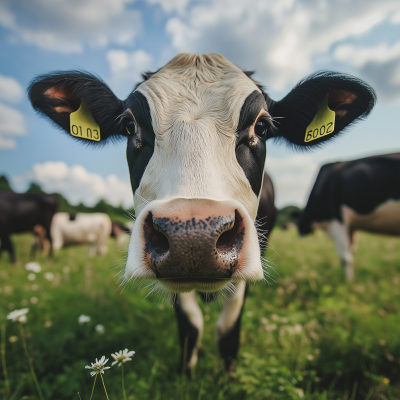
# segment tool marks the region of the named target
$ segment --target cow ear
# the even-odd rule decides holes
[[[119,100],[104,82],[95,76],[90,74],[79,71],[67,71],[65,72],[57,72],[40,76],[34,79],[30,84],[28,90],[28,95],[34,109],[43,116],[51,120],[54,124],[65,132],[70,134],[70,115],[75,112],[84,108],[85,112],[85,118],[88,118],[93,124],[97,124],[100,129],[100,134],[98,139],[89,140],[78,136],[71,135],[80,140],[90,144],[104,143],[110,140],[121,138],[125,134],[125,130],[118,120],[118,116],[123,112],[123,101]]]
[[[320,144],[331,139],[341,133],[345,128],[358,120],[366,118],[376,103],[376,93],[368,84],[355,77],[330,71],[322,71],[308,77],[297,84],[288,95],[278,102],[268,99],[270,113],[274,119],[275,129],[271,131],[269,138],[277,138],[288,142],[295,146],[308,147]],[[323,128],[321,121],[321,115],[326,116],[330,114],[333,123],[330,133],[328,125]],[[319,123],[322,127],[313,136],[309,133],[307,138],[307,130],[311,127],[315,128]],[[334,116],[330,110],[336,114]]]

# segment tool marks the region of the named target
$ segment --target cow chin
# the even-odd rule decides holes
[[[220,201],[200,199],[175,199],[166,201],[152,201],[140,213],[135,223],[130,242],[124,278],[128,281],[146,279],[157,280],[165,290],[176,293],[189,292],[193,290],[204,292],[217,292],[224,289],[230,282],[243,280],[252,281],[263,279],[263,271],[261,263],[257,232],[253,221],[243,206],[235,200]]]

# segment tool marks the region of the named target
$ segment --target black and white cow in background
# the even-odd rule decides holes
[[[3,251],[9,251],[11,262],[16,262],[14,247],[9,236],[14,233],[33,232],[39,227],[42,227],[44,238],[45,236],[51,245],[50,227],[53,217],[56,212],[58,205],[58,201],[56,196],[42,193],[16,193],[8,191],[0,191],[0,238],[1,242],[0,253],[0,258]],[[32,256],[33,256],[37,246],[32,247]]]
[[[318,175],[307,204],[298,221],[299,234],[305,235],[312,232],[316,228],[322,228],[334,240],[348,280],[354,280],[353,262],[355,247],[355,232],[359,230],[389,235],[400,235],[400,153],[368,157],[357,160],[333,163],[322,166]]]
[[[320,72],[303,80],[281,101],[272,100],[251,76],[218,54],[180,54],[155,73],[145,73],[144,79],[124,101],[119,100],[105,84],[95,76],[79,71],[57,72],[37,77],[29,86],[29,96],[34,108],[68,133],[70,129],[70,115],[84,102],[99,126],[102,144],[123,137],[127,142],[127,156],[136,213],[136,220],[131,237],[124,277],[127,282],[142,279],[155,280],[155,290],[161,289],[177,294],[176,310],[182,348],[184,370],[189,371],[197,362],[197,348],[203,329],[203,320],[195,292],[214,293],[224,289],[233,293],[225,303],[217,325],[219,347],[228,367],[238,350],[240,318],[247,281],[264,280],[264,273],[255,223],[263,181],[266,152],[266,140],[274,138],[296,147],[312,147],[332,138],[355,120],[365,117],[375,104],[374,90],[357,78],[333,72]],[[314,117],[319,106],[328,97],[329,108],[335,112],[335,128],[331,134],[305,143],[306,129]],[[90,144],[98,143],[84,140]]]

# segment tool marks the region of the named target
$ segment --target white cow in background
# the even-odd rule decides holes
[[[107,251],[106,243],[111,234],[112,224],[110,217],[106,214],[102,213],[80,213],[71,215],[65,212],[61,212],[54,215],[51,226],[51,235],[53,243],[53,249],[56,250],[70,245],[85,244],[90,244],[89,250],[89,254],[92,255],[96,253],[103,256]]]

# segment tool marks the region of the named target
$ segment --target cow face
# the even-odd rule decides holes
[[[69,116],[84,101],[101,130],[102,142],[122,136],[127,137],[127,156],[136,213],[136,223],[131,237],[125,273],[125,280],[140,278],[158,279],[163,286],[174,292],[183,292],[197,289],[206,292],[213,292],[221,289],[233,280],[258,280],[263,278],[256,230],[254,226],[263,175],[267,138],[277,138],[298,146],[311,146],[330,139],[355,119],[365,116],[374,104],[374,93],[366,84],[354,78],[332,73],[321,73],[301,82],[280,102],[272,101],[248,75],[218,54],[202,55],[180,54],[157,72],[148,76],[124,102],[116,99],[106,85],[93,76],[79,72],[58,73],[40,77],[31,84],[29,94],[34,108],[49,117],[65,130],[69,131]],[[303,142],[306,128],[314,116],[320,103],[328,96],[330,109],[336,112],[335,132],[311,142]],[[276,129],[273,122],[274,117],[279,118]]]

